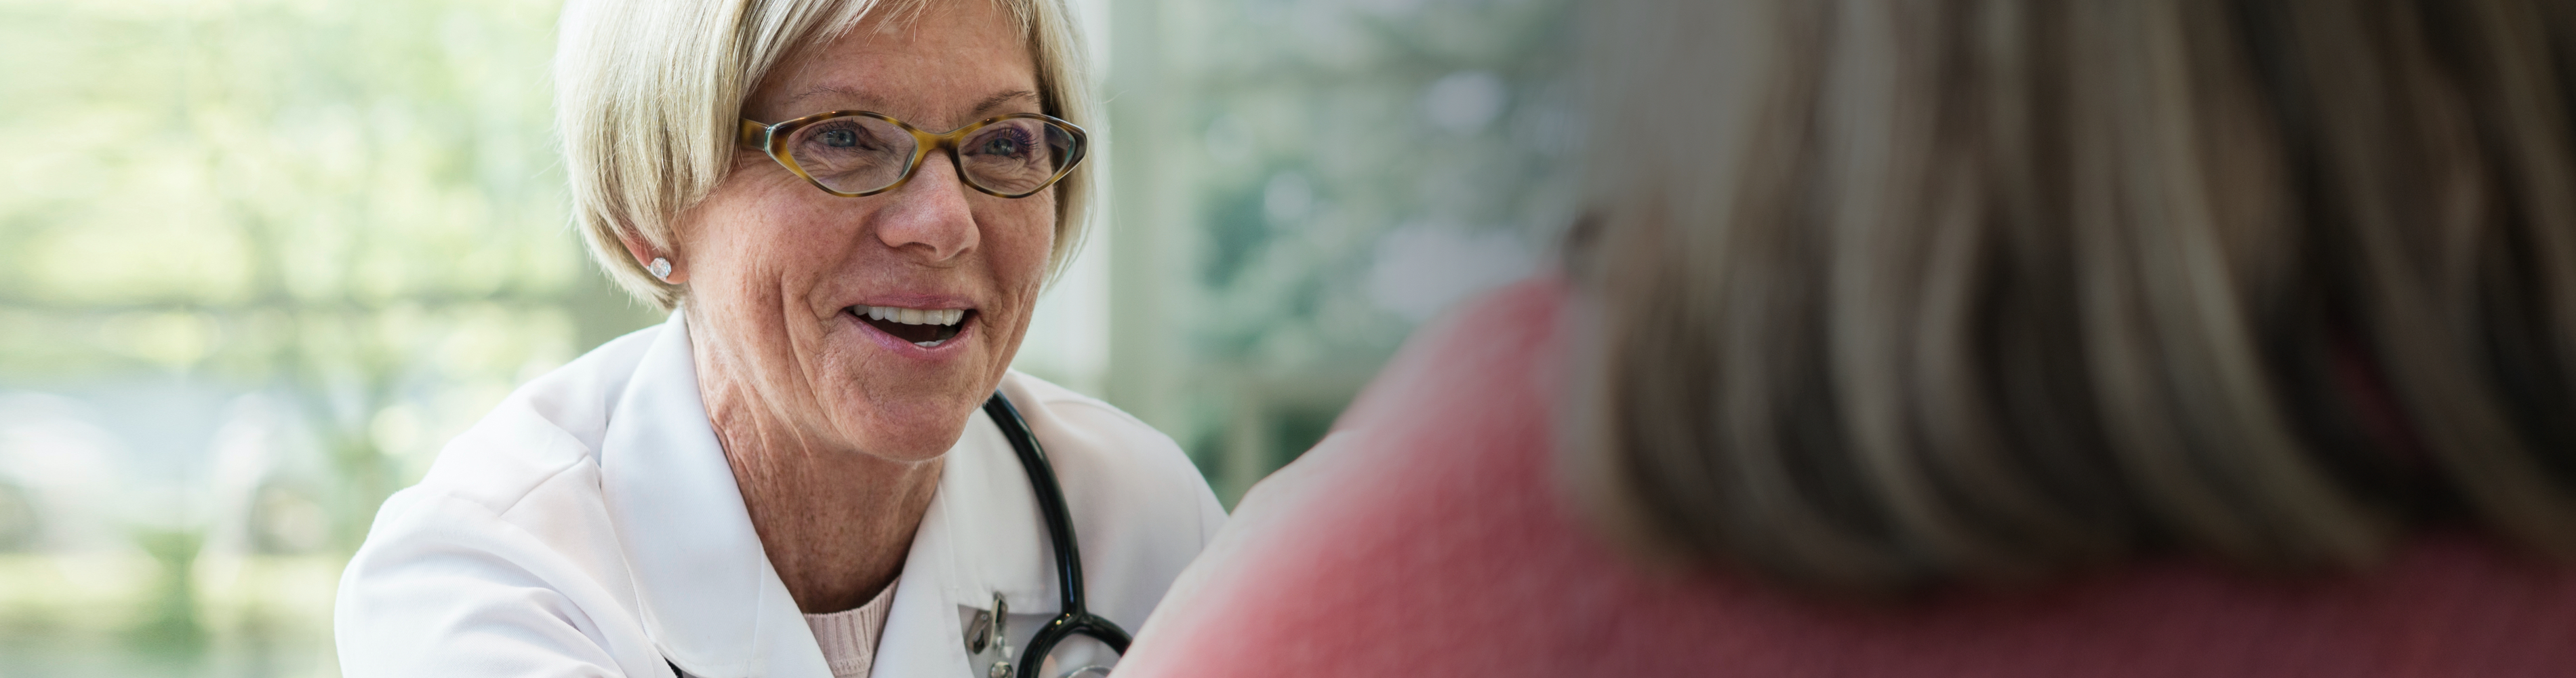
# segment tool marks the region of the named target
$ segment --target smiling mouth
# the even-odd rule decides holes
[[[933,348],[939,346],[959,333],[965,320],[974,315],[973,309],[918,309],[856,305],[844,310],[860,320],[890,335],[924,348]]]

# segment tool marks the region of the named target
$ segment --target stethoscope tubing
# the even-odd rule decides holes
[[[1018,678],[1040,678],[1041,662],[1029,659],[1046,657],[1053,647],[1075,633],[1085,633],[1110,646],[1113,651],[1124,655],[1132,637],[1112,621],[1089,612],[1077,540],[1063,492],[1054,471],[1024,419],[1010,401],[998,391],[984,404],[984,410],[1003,431],[1027,474],[1050,537],[1050,546],[1056,562],[1061,613],[1039,630],[1024,649],[1016,667]]]

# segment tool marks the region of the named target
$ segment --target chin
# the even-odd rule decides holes
[[[872,402],[864,412],[851,412],[839,426],[856,449],[870,455],[897,461],[924,461],[941,456],[960,440],[973,414],[989,395],[989,388],[965,393],[927,394],[894,402]]]
[[[899,461],[922,461],[936,458],[955,446],[976,411],[991,397],[1003,375],[1025,319],[1005,313],[998,324],[979,314],[971,314],[948,346],[924,350],[855,318],[844,327],[854,332],[842,358],[829,362],[839,375],[826,381],[844,385],[841,391],[828,399],[833,420],[829,423],[851,447],[872,456]]]

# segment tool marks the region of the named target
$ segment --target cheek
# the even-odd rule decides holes
[[[798,286],[827,271],[833,264],[833,253],[849,251],[848,229],[831,227],[844,217],[793,194],[779,195],[763,187],[739,192],[720,204],[711,198],[707,216],[698,223],[699,236],[693,257],[711,272],[733,279],[733,284],[748,287]]]
[[[1055,241],[1056,212],[1053,201],[1038,196],[1014,201],[998,212],[990,223],[996,226],[987,230],[990,254],[998,281],[1007,289],[1033,289],[1042,284]]]
[[[687,212],[680,226],[681,240],[679,253],[694,278],[722,277],[740,268],[742,262],[756,256],[752,249],[759,246],[761,233],[772,229],[767,216],[758,209],[761,203],[754,191],[741,187],[739,179],[730,179]]]

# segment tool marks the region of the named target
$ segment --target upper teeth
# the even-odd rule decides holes
[[[914,325],[932,324],[939,325],[953,325],[961,321],[966,311],[965,309],[918,309],[891,307],[861,306],[854,307],[859,314],[871,319]]]

